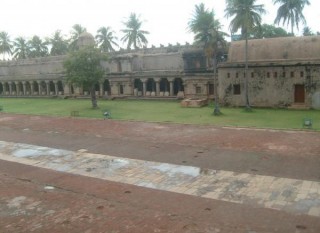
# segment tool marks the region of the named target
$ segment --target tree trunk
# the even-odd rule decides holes
[[[213,114],[217,116],[220,115],[221,115],[221,113],[219,105],[218,95],[217,80],[216,81],[217,75],[217,58],[216,53],[213,58],[213,63],[214,79],[214,102],[215,100],[214,106],[214,110]],[[218,49],[214,50],[217,51],[217,50]]]
[[[245,46],[245,69],[244,73],[245,83],[245,92],[246,106],[246,110],[251,110],[251,107],[249,102],[248,85],[248,34],[246,31]]]
[[[98,108],[96,95],[95,90],[95,86],[94,83],[91,87],[90,91],[92,106],[92,108]]]

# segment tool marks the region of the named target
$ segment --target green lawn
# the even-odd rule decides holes
[[[320,130],[320,111],[312,110],[298,110],[268,109],[255,108],[252,112],[246,112],[241,108],[221,108],[223,115],[217,116],[212,115],[213,110],[212,106],[200,108],[182,108],[178,101],[132,100],[98,100],[99,109],[92,109],[90,99],[18,99],[0,98],[0,104],[3,108],[3,112],[13,113],[41,115],[64,116],[70,116],[71,111],[79,111],[80,117],[99,118],[103,118],[103,112],[106,110],[110,111],[113,119],[122,120],[150,121],[153,122],[168,122],[192,124],[208,124],[222,126],[236,126],[265,128],[296,129],[302,129],[302,123],[304,118],[311,118],[313,121],[313,129]]]

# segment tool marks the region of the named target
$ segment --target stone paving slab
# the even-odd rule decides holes
[[[229,171],[206,169],[190,166],[186,166],[124,158],[106,155],[88,153],[83,149],[75,152],[71,151],[25,144],[0,141],[0,159],[11,161],[54,170],[87,176],[144,187],[196,196],[218,200],[280,210],[292,213],[310,215],[320,217],[320,183],[312,181],[240,173]]]

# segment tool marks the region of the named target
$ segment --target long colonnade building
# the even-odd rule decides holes
[[[101,97],[124,97],[147,98],[211,98],[218,97],[220,104],[234,106],[245,106],[245,90],[244,63],[245,44],[243,40],[230,43],[227,61],[219,64],[217,77],[214,78],[212,69],[207,68],[207,60],[202,49],[187,45],[183,46],[177,45],[171,45],[167,47],[137,49],[139,50],[123,50],[108,54],[109,60],[102,63],[106,71],[104,79],[96,85],[96,94]],[[293,37],[253,40],[249,40],[249,69],[247,74],[249,98],[251,105],[265,107],[289,107],[298,104],[308,107],[320,108],[320,36],[312,36],[308,37]],[[81,96],[89,96],[89,90],[78,88],[66,82],[63,65],[66,56],[57,56],[4,62],[0,62],[0,96],[13,97]],[[79,39],[93,41],[93,36],[85,32]]]

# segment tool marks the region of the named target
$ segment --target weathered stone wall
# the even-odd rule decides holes
[[[41,58],[27,59],[15,61],[1,62],[0,65],[0,81],[12,81],[29,80],[33,80],[44,79],[42,80],[51,79],[59,79],[63,74],[64,70],[63,65],[63,61],[65,58],[65,56],[55,56],[53,57],[47,57]]]
[[[320,60],[319,65],[301,64],[290,65],[286,64],[261,65],[250,64],[248,72],[248,92],[251,105],[266,107],[266,106],[283,107],[290,106],[295,103],[295,85],[304,85],[305,89],[305,105],[311,107],[313,95],[320,90]],[[219,97],[221,102],[226,105],[239,106],[245,106],[245,89],[244,68],[224,65],[219,68]],[[240,85],[240,94],[235,92],[236,85]]]

